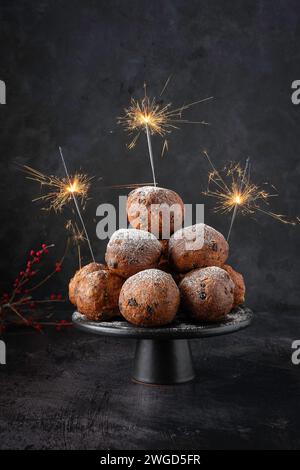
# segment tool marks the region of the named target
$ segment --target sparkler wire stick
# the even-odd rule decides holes
[[[228,243],[230,236],[233,224],[236,217],[238,206],[238,204],[235,204],[233,211],[233,213],[231,219],[230,226],[228,232],[227,237],[226,239]]]
[[[83,218],[80,211],[76,196],[75,195],[74,191],[71,191],[75,207],[77,212],[84,231],[89,248],[93,262],[95,262],[95,258],[87,231]],[[62,150],[62,149],[59,145],[59,151],[66,175],[70,184],[70,187],[72,187],[72,183],[70,177],[65,161]]]
[[[152,148],[151,137],[148,124],[146,124],[145,129],[146,127],[146,132],[147,138],[148,148],[150,160],[152,172],[153,179],[153,183],[156,188],[157,185],[156,178],[155,174],[154,161]]]

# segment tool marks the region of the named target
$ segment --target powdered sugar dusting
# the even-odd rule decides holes
[[[198,285],[201,280],[208,279],[218,282],[226,282],[233,285],[233,283],[230,277],[227,272],[223,269],[219,267],[215,266],[211,266],[209,267],[196,269],[192,271],[185,276],[181,282],[189,284],[192,289],[197,289]]]
[[[131,195],[135,193],[135,194],[140,193],[144,196],[146,197],[150,194],[156,192],[162,192],[160,191],[167,192],[171,192],[171,190],[156,186],[142,186],[144,187],[140,187],[131,192]]]
[[[122,259],[125,263],[125,259],[129,265],[141,264],[145,267],[153,266],[158,260],[162,251],[162,247],[158,239],[151,233],[143,230],[133,229],[120,229],[113,234],[107,246],[106,255],[106,260],[109,264],[110,259],[115,259],[120,262]]]
[[[123,228],[116,231],[112,235],[108,244],[110,244],[116,240],[132,240],[136,241],[145,240],[153,240],[158,241],[156,237],[151,233],[147,231],[143,230],[133,229],[127,229]]]
[[[154,269],[147,269],[139,272],[130,278],[128,279],[134,280],[150,282],[157,281],[165,282],[169,280],[173,280],[172,276],[169,274],[165,272],[158,269],[152,268]]]
[[[199,223],[191,226],[185,227],[175,232],[171,238],[172,240],[181,239],[192,240],[197,238],[195,237],[203,237],[206,243],[210,243],[212,241],[216,239],[220,239],[221,238],[225,240],[224,236],[214,228],[203,223]]]

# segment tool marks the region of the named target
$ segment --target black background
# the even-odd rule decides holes
[[[25,180],[23,174],[16,169],[15,163],[28,164],[47,173],[63,175],[57,147],[62,144],[71,172],[80,168],[96,177],[86,216],[97,259],[102,260],[106,243],[96,239],[96,206],[103,202],[116,203],[119,191],[108,189],[108,185],[146,182],[152,180],[144,138],[131,153],[126,150],[127,137],[116,123],[116,118],[128,104],[131,96],[141,96],[143,82],[147,80],[150,94],[158,94],[170,74],[173,78],[164,95],[165,102],[172,101],[175,106],[213,95],[214,101],[199,105],[185,115],[190,119],[209,121],[211,126],[184,126],[170,136],[170,151],[164,159],[159,158],[161,139],[154,139],[157,172],[159,184],[177,191],[186,203],[205,203],[206,222],[226,234],[229,218],[212,212],[212,203],[200,194],[205,189],[208,167],[200,152],[205,147],[219,168],[229,160],[244,161],[248,155],[252,158],[253,177],[258,184],[270,180],[278,189],[281,198],[273,198],[272,210],[294,217],[298,214],[300,108],[291,103],[291,82],[300,78],[300,7],[298,1],[210,1],[183,0],[71,1],[8,1],[0,0],[0,41],[1,47],[0,78],[7,84],[7,104],[0,106],[1,179],[0,183],[1,217],[1,287],[6,289],[21,267],[27,251],[43,242],[56,242],[55,257],[59,257],[63,250],[66,236],[63,217],[45,215],[30,200],[39,193],[39,187]],[[280,309],[299,306],[299,228],[281,224],[259,215],[256,220],[239,217],[232,233],[230,263],[244,273],[248,290],[248,304],[256,309],[265,308]],[[63,289],[76,266],[75,252],[59,277],[59,286]]]

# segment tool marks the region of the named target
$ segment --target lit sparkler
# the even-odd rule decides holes
[[[208,185],[207,189],[204,193],[204,195],[212,197],[216,200],[215,210],[222,213],[232,213],[227,239],[228,242],[232,230],[233,224],[236,218],[238,211],[243,215],[252,215],[257,212],[263,213],[284,224],[296,225],[296,221],[288,220],[285,215],[275,213],[262,206],[268,206],[270,197],[278,196],[278,194],[272,194],[250,181],[250,161],[248,158],[244,168],[239,164],[232,164],[221,172],[214,165],[207,152],[203,151],[212,169],[208,175]]]
[[[63,154],[62,149],[63,148],[59,147],[59,151],[68,182],[69,182],[69,189],[73,199],[75,207],[83,229],[87,243],[88,243],[89,249],[94,263],[95,259],[93,251],[91,244],[85,224],[82,216],[81,213],[77,199],[77,196],[78,186],[74,185],[74,180],[73,182],[69,174]]]
[[[45,204],[43,209],[48,211],[53,210],[56,212],[61,212],[65,205],[66,205],[73,201],[85,235],[93,261],[95,262],[95,260],[92,248],[85,224],[81,213],[80,206],[84,208],[87,200],[92,178],[87,175],[82,173],[75,173],[74,175],[70,175],[67,168],[61,147],[59,147],[60,156],[62,161],[66,177],[62,178],[51,175],[47,175],[29,166],[25,165],[22,167],[24,172],[27,174],[27,179],[32,180],[39,183],[46,192],[40,196],[36,197],[33,201],[41,201]]]
[[[84,174],[78,173],[70,177],[70,181],[68,178],[60,178],[56,176],[43,174],[43,173],[24,164],[23,169],[27,175],[27,179],[39,182],[42,188],[48,191],[44,194],[36,198],[32,201],[41,201],[46,205],[42,208],[45,210],[53,210],[56,212],[61,212],[64,206],[70,202],[73,199],[72,194],[76,194],[82,206],[84,206],[87,199],[90,186],[90,182],[92,178]]]
[[[200,124],[207,125],[208,123],[204,121],[190,121],[181,117],[184,111],[198,104],[214,98],[210,97],[184,105],[178,108],[172,109],[172,102],[165,105],[158,104],[155,98],[150,98],[147,94],[146,85],[144,85],[145,94],[142,100],[131,99],[130,107],[124,110],[124,115],[118,118],[118,123],[122,125],[129,134],[135,134],[128,147],[130,149],[134,148],[141,134],[145,132],[147,139],[148,149],[152,172],[154,186],[157,186],[154,163],[153,153],[151,141],[151,135],[158,135],[163,137],[170,133],[173,129],[178,129],[180,124],[184,123],[195,124]],[[166,140],[164,140],[162,155],[168,148],[168,144]],[[164,91],[170,79],[168,79],[162,91]]]

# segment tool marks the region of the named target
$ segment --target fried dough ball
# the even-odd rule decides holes
[[[172,236],[169,242],[169,260],[171,265],[179,272],[187,272],[197,268],[212,266],[217,266],[221,267],[225,262],[228,256],[229,251],[229,247],[227,242],[222,234],[213,228],[205,224],[197,224],[179,230]]]
[[[236,271],[229,265],[224,265],[223,268],[228,273],[234,284],[234,307],[235,307],[244,303],[245,301],[245,294],[246,290],[243,275],[240,273]]]
[[[160,244],[156,237],[151,233],[143,230],[129,229],[120,229],[113,234],[107,246],[105,258],[109,269],[123,277],[127,278],[136,273],[145,269],[157,267],[162,249]]]
[[[77,302],[77,307],[80,313],[84,314],[89,320],[100,321],[107,320],[119,314],[118,309],[118,301],[121,288],[124,282],[122,278],[106,269],[102,269],[88,274],[83,278],[82,277],[78,285],[76,298]]]
[[[129,194],[127,202],[127,211],[128,219],[132,227],[152,232],[158,238],[165,234],[164,238],[168,237],[176,230],[182,227],[184,216],[184,203],[178,194],[171,190],[163,188],[151,186],[144,186],[134,190]]]
[[[229,275],[224,269],[214,266],[200,269],[196,269],[185,275],[179,286],[181,297],[183,302],[183,306],[187,309],[191,317],[196,321],[211,322],[220,320],[232,310],[234,299],[234,284]]]
[[[128,322],[136,325],[149,327],[165,325],[172,322],[177,312],[180,301],[180,297],[179,290],[171,275],[160,270],[156,269],[149,269],[138,273],[126,280],[121,290],[119,301],[120,312]]]

